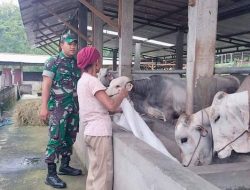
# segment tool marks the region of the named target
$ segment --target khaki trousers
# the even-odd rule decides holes
[[[113,182],[113,154],[112,137],[110,136],[97,136],[85,136],[84,139],[87,146],[88,153],[89,159],[89,166],[86,184],[86,190],[112,190]]]

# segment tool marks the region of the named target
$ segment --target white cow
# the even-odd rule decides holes
[[[209,117],[213,133],[214,145],[214,149],[218,154],[218,158],[225,158],[230,156],[232,150],[239,153],[245,153],[250,152],[250,144],[249,121],[249,111],[250,109],[249,104],[250,96],[249,98],[250,86],[250,76],[248,76],[243,82],[237,93],[232,94],[228,94],[224,92],[218,92],[215,96],[210,110]]]
[[[209,111],[209,108],[200,111],[190,116],[183,114],[178,119],[175,129],[175,137],[177,144],[180,148],[182,164],[187,167],[197,165],[207,165],[211,163],[213,155],[212,134],[208,115]]]
[[[110,83],[113,79],[118,77],[118,73],[115,71],[110,70],[112,69],[106,68],[101,68],[98,74],[98,79],[101,81],[104,86],[108,87]]]
[[[250,152],[250,147],[249,136],[247,124],[249,124],[249,118],[248,114],[249,106],[247,107],[249,100],[249,95],[247,102],[246,97],[246,93],[249,94],[250,88],[250,76],[247,76],[235,94],[229,94],[222,92],[218,92],[215,96],[211,107],[209,107],[189,116],[185,114],[181,115],[177,122],[175,129],[175,135],[177,143],[181,151],[183,165],[211,164],[212,158],[213,142],[214,144],[214,151],[218,151],[218,158],[224,158],[230,156],[232,150],[239,152]],[[207,131],[211,131],[211,124],[212,126],[213,135],[209,133],[205,136],[200,136],[196,129],[199,125],[205,127]],[[194,155],[190,162],[190,155]],[[200,162],[200,160],[206,160],[204,163]],[[185,138],[191,139],[186,141]],[[245,99],[245,103],[241,101]],[[239,92],[245,92],[246,92],[242,94]],[[198,143],[200,137],[200,143]]]
[[[165,121],[167,120],[173,122],[179,115],[185,111],[186,97],[186,80],[165,76],[153,75],[147,78],[138,80],[131,80],[123,76],[112,80],[110,84],[109,89],[115,89],[117,85],[118,87],[125,82],[130,81],[132,82],[133,87],[129,95],[133,103],[135,108],[139,113],[144,114],[161,119]],[[212,98],[217,91],[224,90],[231,93],[236,91],[239,86],[239,80],[236,78],[231,76],[223,77],[218,76],[214,76],[211,81],[214,83],[209,84],[210,88],[208,88],[209,92],[206,94],[208,99],[211,104]],[[201,107],[201,105],[194,104],[198,107]]]
[[[115,123],[116,123],[121,126],[125,129],[131,131],[132,131],[135,136],[148,144],[168,157],[179,163],[179,161],[169,153],[165,146],[162,143],[150,129],[145,122],[141,117],[135,110],[131,104],[125,98],[121,104],[121,109],[123,110],[123,114],[119,113],[119,118],[116,118]],[[116,79],[112,80],[107,90],[106,91],[109,96],[114,97],[119,93],[120,89],[125,87],[128,91],[131,91],[132,87],[131,80],[127,77],[123,76]]]

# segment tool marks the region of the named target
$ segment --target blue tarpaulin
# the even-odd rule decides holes
[[[6,125],[10,125],[14,123],[11,118],[3,118],[5,119],[1,119],[0,122],[0,127],[2,127]]]

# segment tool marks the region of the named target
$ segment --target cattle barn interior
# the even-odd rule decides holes
[[[202,14],[198,11],[207,11],[206,6],[202,7],[203,3],[209,6],[214,7],[217,1],[202,2],[201,0],[129,0],[125,3],[121,0],[93,0],[93,2],[85,0],[45,0],[41,1],[37,0],[19,0],[20,9],[23,22],[29,42],[35,47],[42,49],[46,53],[52,55],[58,52],[58,46],[61,34],[69,29],[78,34],[79,42],[79,48],[92,44],[103,50],[103,56],[108,57],[113,59],[113,70],[117,69],[116,65],[117,59],[125,63],[125,67],[120,66],[120,74],[130,75],[133,71],[135,76],[140,73],[131,69],[131,64],[136,62],[136,55],[139,54],[139,62],[143,65],[144,63],[149,65],[149,70],[151,70],[149,62],[158,65],[160,69],[160,64],[165,64],[167,71],[170,64],[172,71],[182,71],[186,68],[187,72],[187,78],[192,78],[197,79],[197,72],[189,76],[188,72],[193,71],[197,67],[202,76],[206,76],[206,72],[211,76],[214,72],[214,67],[215,61],[223,62],[224,56],[229,55],[245,56],[248,57],[250,52],[250,1],[244,0],[218,0],[218,13],[216,7],[213,12],[208,11],[207,14],[212,16],[207,18],[203,17],[201,20],[212,24],[204,26],[202,30],[199,29],[199,22],[196,22]],[[250,188],[250,183],[249,179],[250,173],[249,154],[239,154],[233,153],[230,159],[222,160],[215,158],[212,165],[191,167],[189,169],[203,178],[222,189],[245,187]],[[208,35],[214,37],[214,45],[210,44],[215,50],[215,54],[212,58],[207,60],[208,66],[201,64],[201,66],[194,65],[190,68],[185,66],[194,60],[191,60],[190,56],[199,54],[197,49],[193,50],[192,47],[198,47],[199,43],[197,39],[190,42],[196,46],[188,45],[187,33],[189,29],[194,34],[197,28],[197,38],[201,36],[202,31],[209,31]],[[166,146],[170,152],[178,158],[180,157],[174,137],[174,129],[173,124],[151,119],[145,118],[150,127]],[[122,50],[124,55],[131,55],[131,58],[121,58]],[[249,68],[245,67],[239,71],[249,73]],[[122,11],[131,11],[132,6],[132,13],[124,16]],[[213,19],[214,14],[218,22],[214,24]],[[133,16],[130,23],[125,21],[129,21],[129,16]],[[205,64],[207,58],[205,55],[203,61]],[[101,21],[96,18],[98,16],[103,20]],[[131,34],[126,37],[125,32]],[[210,55],[214,54],[214,51],[210,51]],[[132,30],[127,28],[133,25]],[[103,30],[102,34],[97,32]],[[158,73],[152,71],[150,74]],[[118,15],[122,15],[120,20]],[[128,50],[124,50],[126,46]],[[139,47],[139,51],[135,50]],[[202,69],[198,67],[205,67]]]

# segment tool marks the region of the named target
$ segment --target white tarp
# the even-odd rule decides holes
[[[122,103],[121,102],[121,107],[123,111],[123,113],[118,121],[115,121],[118,125],[124,128],[129,131],[133,131],[132,132],[135,136],[148,144],[162,153],[172,159],[178,162],[180,162],[170,154],[159,139],[158,139],[150,129],[145,122],[141,117],[135,110],[131,105],[127,99],[124,99]]]

